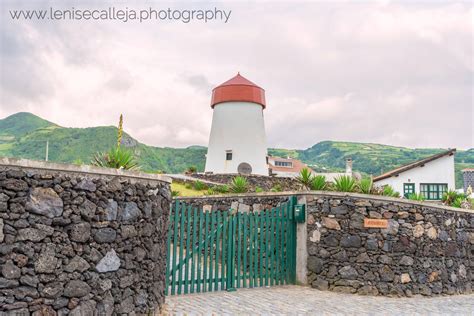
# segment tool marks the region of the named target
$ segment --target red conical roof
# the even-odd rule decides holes
[[[237,101],[250,102],[260,104],[264,108],[266,107],[265,98],[265,90],[255,84],[242,76],[241,76],[239,72],[236,76],[225,82],[213,89],[211,102],[211,106],[213,109],[216,104],[226,102]]]

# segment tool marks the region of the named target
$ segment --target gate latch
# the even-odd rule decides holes
[[[294,218],[297,223],[301,223],[305,222],[305,204],[296,204],[294,207]]]

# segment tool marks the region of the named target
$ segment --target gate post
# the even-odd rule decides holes
[[[307,212],[305,212],[305,222],[297,222],[296,233],[296,280],[297,284],[306,285],[307,283],[307,259],[308,255],[307,250]],[[298,204],[304,204],[307,210],[307,204],[305,195],[297,196]]]

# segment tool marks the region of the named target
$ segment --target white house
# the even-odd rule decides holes
[[[406,165],[402,166],[373,178],[374,185],[381,186],[390,185],[403,196],[407,197],[413,193],[420,193],[424,196],[426,200],[440,200],[444,192],[455,189],[455,181],[454,156],[456,149],[451,149],[446,151]]]
[[[267,159],[268,163],[269,175],[280,177],[297,177],[300,173],[302,169],[307,168],[312,171],[307,165],[299,160],[291,158],[284,158],[273,156],[268,156]]]
[[[235,173],[268,175],[268,169],[266,160],[267,154],[266,138],[263,111],[266,106],[264,89],[260,87],[238,74],[236,76],[213,89],[211,105],[213,109],[213,117],[205,168],[205,172],[220,173]]]

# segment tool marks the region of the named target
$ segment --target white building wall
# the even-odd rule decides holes
[[[424,167],[417,167],[399,174],[398,177],[392,177],[375,182],[373,185],[378,186],[390,185],[403,196],[403,183],[415,183],[415,192],[420,194],[420,183],[446,183],[448,186],[448,190],[455,189],[454,155],[449,156],[445,156],[425,164]]]
[[[238,165],[243,162],[250,164],[252,168],[252,174],[268,175],[268,168],[266,162],[267,151],[265,130],[264,123],[263,109],[261,105],[247,102],[226,102],[224,103],[216,104],[213,111],[213,115],[211,131],[206,159],[205,171],[217,173],[237,173]],[[226,151],[231,149],[233,156],[231,161],[226,161]]]

